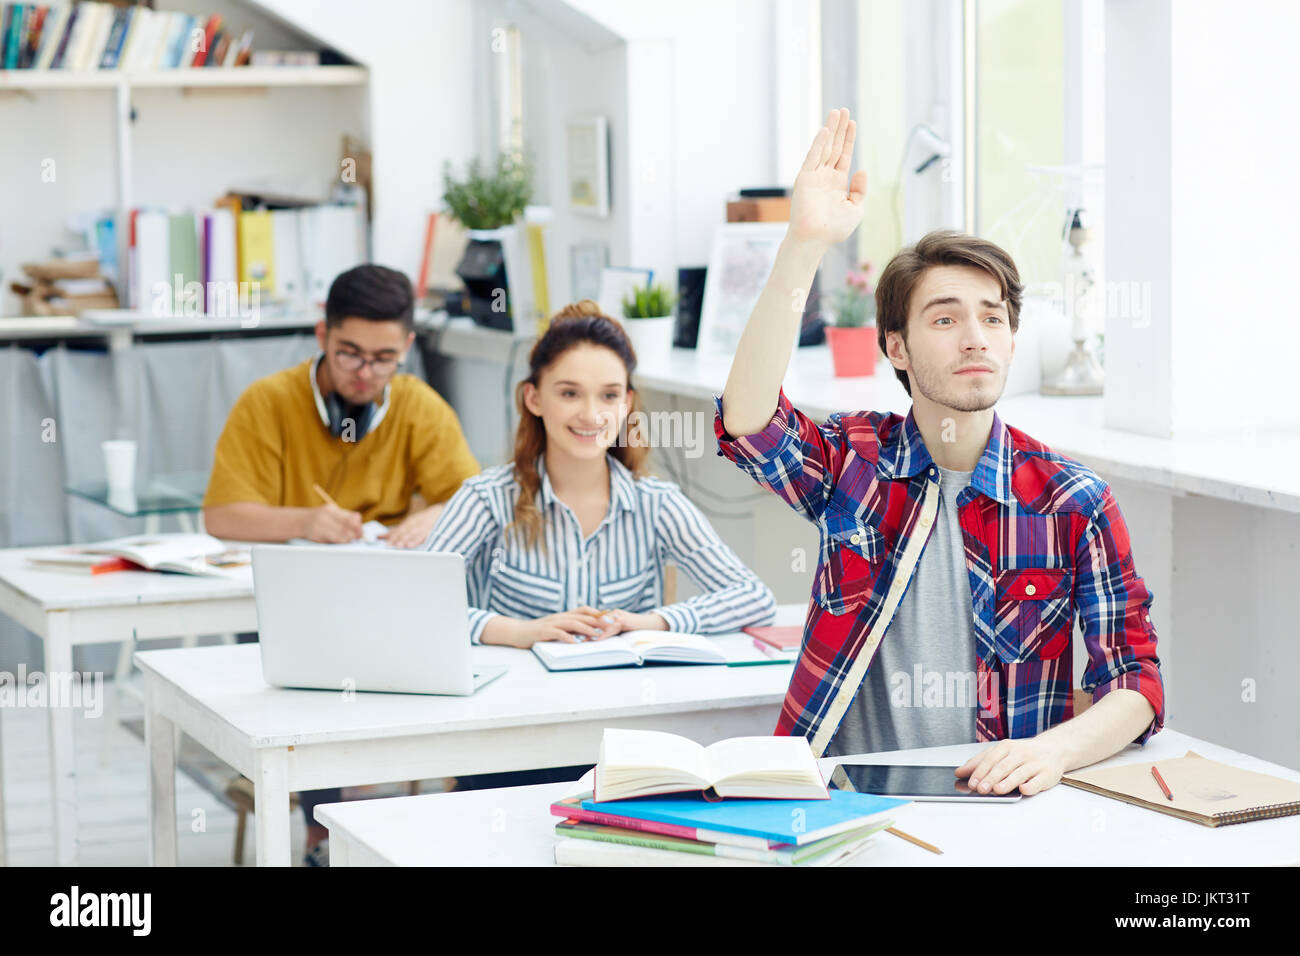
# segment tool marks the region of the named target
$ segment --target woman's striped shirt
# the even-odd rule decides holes
[[[776,610],[773,594],[718,536],[707,520],[674,483],[651,477],[637,478],[611,454],[606,456],[610,474],[610,506],[601,524],[585,540],[574,512],[554,495],[544,464],[544,456],[539,456],[540,500],[546,549],[526,547],[522,533],[506,534],[520,489],[510,464],[493,467],[465,481],[449,502],[424,545],[425,550],[461,553],[465,558],[471,638],[477,644],[488,620],[497,614],[529,620],[583,605],[661,615],[673,631],[707,634],[730,632],[771,621]],[[678,565],[702,593],[671,605],[663,606],[663,570],[667,562]]]

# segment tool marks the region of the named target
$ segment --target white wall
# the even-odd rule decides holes
[[[1300,425],[1300,416],[1285,389],[1294,376],[1294,305],[1286,285],[1300,255],[1291,172],[1300,149],[1300,113],[1280,106],[1300,100],[1300,75],[1294,70],[1291,38],[1300,30],[1300,5],[1252,0],[1234,6],[1230,15],[1210,0],[1151,0],[1140,5],[1110,0],[1107,6],[1107,99],[1108,231],[1107,278],[1150,283],[1153,307],[1149,326],[1122,315],[1107,317],[1107,424],[1154,435],[1245,432]]]
[[[672,0],[651,4],[632,4],[608,0],[572,0],[566,6],[623,40],[594,54],[549,3],[513,4],[511,18],[522,27],[525,62],[541,63],[545,81],[526,84],[524,107],[529,127],[534,129],[536,112],[545,114],[546,134],[531,137],[543,143],[548,196],[554,205],[557,256],[563,275],[556,280],[557,292],[568,289],[568,244],[581,237],[607,241],[612,264],[648,266],[675,279],[675,267],[707,264],[714,226],[725,221],[725,199],[742,186],[790,183],[796,170],[775,171],[774,109],[771,101],[772,5],[770,1],[719,0],[705,4]],[[564,207],[564,122],[574,114],[603,111],[611,125],[613,206],[608,222],[572,215]]]
[[[491,37],[474,35],[471,0],[380,0],[360,6],[352,0],[249,0],[255,6],[291,24],[367,67],[370,72],[370,139],[375,187],[372,231],[374,260],[406,272],[414,279],[418,272],[427,215],[441,206],[443,162],[449,160],[459,166],[472,154],[475,122],[471,80],[472,44],[488,44]]]

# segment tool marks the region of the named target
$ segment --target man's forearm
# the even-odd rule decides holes
[[[1147,699],[1137,691],[1125,688],[1119,688],[1107,694],[1081,714],[1038,735],[1040,739],[1049,740],[1064,747],[1067,759],[1065,771],[1087,766],[1109,757],[1118,752],[1142,734],[1155,717],[1155,711]]]
[[[305,528],[312,509],[273,506],[254,502],[238,502],[211,508],[203,509],[204,526],[207,533],[219,538],[242,541],[284,542],[296,537],[305,537]]]
[[[741,336],[723,394],[723,426],[732,437],[754,434],[767,426],[776,408],[779,393],[797,336],[807,295],[826,248],[818,244],[794,240],[787,236],[780,246],[772,271]]]

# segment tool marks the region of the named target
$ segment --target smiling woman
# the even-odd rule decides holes
[[[600,640],[628,630],[660,630],[705,634],[731,632],[773,620],[776,602],[769,588],[723,543],[704,516],[674,484],[645,474],[649,444],[640,428],[626,428],[627,418],[641,408],[631,381],[637,358],[620,323],[602,314],[594,301],[584,300],[559,312],[530,354],[530,372],[515,394],[520,418],[513,460],[468,480],[449,503],[425,545],[428,550],[458,552],[465,557],[471,640],[530,649],[537,642]],[[478,789],[578,779],[585,766],[460,778],[457,789]],[[665,568],[670,562],[681,568],[701,592],[685,601],[664,604]]]
[[[588,299],[562,309],[530,352],[530,373],[515,393],[520,417],[512,462],[489,470],[466,482],[440,518],[425,546],[430,550],[459,552],[466,557],[472,640],[530,648],[535,642],[601,639],[627,630],[648,629],[720,634],[770,620],[776,607],[771,591],[724,545],[702,514],[674,484],[646,475],[649,444],[641,428],[626,425],[644,420],[631,378],[637,359],[622,327]],[[663,606],[664,566],[670,562],[680,566],[702,593],[685,601]]]

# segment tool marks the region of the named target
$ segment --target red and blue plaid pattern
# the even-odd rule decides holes
[[[1140,744],[1164,725],[1163,687],[1149,607],[1153,597],[1134,568],[1126,526],[1108,485],[1087,467],[1055,452],[1000,420],[995,411],[988,443],[958,504],[971,592],[978,658],[974,663],[980,703],[975,730],[980,741],[1033,736],[1073,716],[1072,636],[1078,615],[1089,661],[1080,683],[1095,701],[1116,688],[1132,689],[1146,696],[1157,716],[1137,740]],[[719,451],[820,528],[820,553],[801,651],[775,733],[815,737],[836,696],[858,690],[844,685],[849,669],[880,614],[907,544],[916,534],[928,539],[930,523],[921,517],[926,483],[938,483],[938,473],[913,417],[875,412],[834,413],[821,427],[791,406],[782,389],[772,421],[757,434],[732,439],[722,425],[722,398],[715,398]]]

